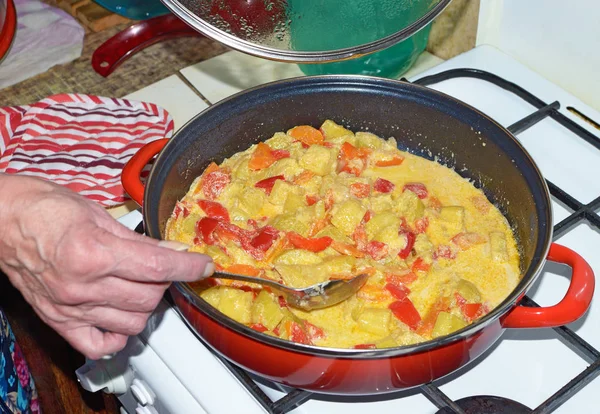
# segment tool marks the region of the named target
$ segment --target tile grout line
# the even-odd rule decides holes
[[[177,73],[178,78],[183,82],[200,98],[204,101],[207,105],[212,106],[212,103],[194,86],[179,70]]]

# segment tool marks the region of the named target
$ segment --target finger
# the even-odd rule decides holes
[[[76,349],[91,360],[98,360],[106,356],[117,352],[123,349],[127,345],[128,336],[111,332],[104,332],[92,326],[82,326],[82,327],[66,331],[60,334]]]
[[[125,311],[144,312],[152,312],[156,307],[162,298],[166,289],[170,286],[170,283],[148,283],[136,282],[112,276],[106,276],[98,280],[90,286],[81,285],[77,290],[80,292],[77,298],[77,303],[84,303],[91,306],[105,306]]]
[[[111,250],[113,258],[111,274],[133,281],[146,282],[195,281],[208,276],[214,272],[214,264],[209,256],[201,254],[176,251],[170,248],[144,242],[119,238],[107,232],[101,232],[97,235],[97,239],[106,248]]]
[[[85,307],[60,306],[60,310],[63,314],[68,315],[73,319],[78,320],[86,324],[112,332],[124,335],[136,335],[143,331],[146,326],[147,321],[151,313],[149,312],[140,312],[124,311],[117,309],[103,306]]]

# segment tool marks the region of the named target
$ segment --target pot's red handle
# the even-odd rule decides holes
[[[548,307],[532,307],[518,306],[511,311],[502,322],[505,328],[532,328],[561,326],[573,322],[582,316],[588,309],[594,293],[595,285],[594,273],[591,267],[579,254],[564,246],[553,243],[549,249],[548,260],[569,265],[572,269],[571,283],[564,297],[558,304]]]
[[[143,205],[144,191],[144,186],[141,180],[141,174],[143,169],[153,157],[160,152],[169,140],[165,138],[150,142],[139,149],[125,165],[122,172],[121,179],[123,187],[130,197],[141,206]]]

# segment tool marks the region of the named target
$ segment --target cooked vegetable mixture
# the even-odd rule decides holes
[[[517,246],[506,219],[473,185],[453,171],[435,162],[398,150],[394,138],[384,140],[368,132],[353,132],[327,119],[319,129],[305,125],[294,127],[231,157],[219,165],[212,163],[194,183],[184,198],[178,202],[167,225],[167,238],[192,245],[191,250],[211,255],[218,268],[236,273],[273,279],[293,287],[303,287],[334,278],[349,278],[365,271],[371,276],[355,296],[335,306],[307,312],[288,307],[283,299],[260,285],[214,279],[194,285],[203,299],[229,317],[260,332],[300,343],[342,348],[381,348],[412,344],[449,334],[480,318],[501,302],[516,286],[520,277]]]

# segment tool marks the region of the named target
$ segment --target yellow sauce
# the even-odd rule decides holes
[[[515,288],[520,278],[518,249],[508,223],[497,208],[490,203],[482,192],[452,170],[437,163],[399,150],[393,138],[385,140],[365,132],[354,133],[327,120],[319,130],[305,126],[297,127],[234,155],[218,166],[214,163],[192,185],[188,193],[178,204],[167,226],[166,238],[192,244],[191,250],[211,255],[218,267],[277,280],[294,287],[303,287],[332,278],[349,277],[365,271],[370,274],[369,280],[357,294],[344,302],[325,309],[308,312],[286,307],[276,296],[259,286],[219,281],[215,287],[202,282],[194,286],[203,298],[229,317],[268,334],[295,341],[322,346],[346,348],[356,347],[379,348],[411,344],[446,335],[471,323],[498,305]]]

